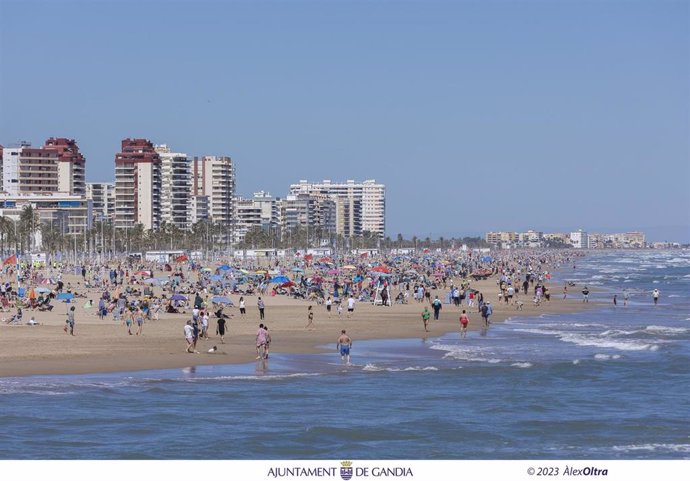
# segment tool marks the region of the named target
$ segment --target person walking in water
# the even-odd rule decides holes
[[[432,306],[434,313],[434,320],[439,320],[439,315],[440,311],[442,308],[442,303],[438,297],[439,296],[435,296],[435,298],[432,304]]]
[[[660,291],[659,290],[655,288],[652,292],[652,294],[654,305],[656,305],[658,304],[658,300],[660,295]]]
[[[349,365],[351,364],[350,359],[350,352],[352,345],[352,341],[350,337],[346,334],[346,330],[342,330],[340,336],[337,341],[336,349],[339,350],[341,357],[342,361],[347,363]]]

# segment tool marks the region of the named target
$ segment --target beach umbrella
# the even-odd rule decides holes
[[[265,274],[268,272],[265,270],[258,270],[254,272],[257,274]]]
[[[239,271],[243,274],[249,274],[249,271],[244,269],[239,269]]]
[[[134,273],[135,276],[150,276],[151,274],[151,272],[146,270],[142,270]]]
[[[56,297],[56,299],[61,300],[70,300],[74,298],[74,294],[70,293],[59,293]]]
[[[37,296],[36,292],[34,288],[30,288],[28,292],[28,298],[31,299],[35,299]]]
[[[210,278],[211,280],[218,281],[223,279],[225,277],[222,275],[211,275]]]
[[[211,298],[211,302],[215,304],[222,304],[233,305],[233,304],[232,300],[225,296],[215,296]]]
[[[326,274],[331,275],[338,275],[339,273],[340,272],[336,269],[332,269],[326,272],[328,273]]]
[[[57,283],[53,280],[54,279],[47,278],[40,280],[40,284],[45,285],[53,285]]]
[[[51,292],[51,290],[47,288],[43,287],[39,287],[34,290],[39,293],[47,293]]]
[[[347,270],[352,270],[356,269],[356,267],[352,265],[346,265],[342,267],[342,269]]]
[[[181,255],[175,258],[175,262],[187,262],[189,259],[187,255]]]
[[[372,269],[374,272],[386,273],[390,273],[390,269],[388,267],[381,265],[377,266]]]
[[[271,279],[272,284],[273,283],[278,283],[280,284],[285,283],[291,281],[285,276],[278,276]]]
[[[319,262],[327,263],[328,262],[332,262],[332,259],[333,258],[325,256],[327,257],[321,257],[319,260]]]
[[[296,267],[292,269],[291,268],[292,272],[300,272],[298,273],[304,272],[304,270],[300,268]]]
[[[483,262],[492,262],[492,260],[493,260],[491,256],[484,256],[480,259],[482,263]]]
[[[317,276],[314,277],[310,280],[314,283],[320,283],[324,280],[321,277]]]
[[[232,267],[226,264],[225,264],[218,267],[218,270],[223,271],[229,270],[233,268]]]
[[[291,287],[295,285],[296,285],[293,281],[289,281],[280,285],[279,287]]]
[[[205,267],[200,270],[203,272],[210,272],[213,270],[207,267]]]
[[[184,296],[180,294],[175,294],[169,299],[176,301],[187,301],[187,297]]]

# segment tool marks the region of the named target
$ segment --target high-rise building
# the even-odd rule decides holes
[[[583,230],[578,230],[578,231],[570,233],[570,240],[573,248],[580,249],[585,249],[589,248],[588,236],[587,232],[581,231]]]
[[[54,149],[58,155],[57,161],[58,165],[58,191],[78,196],[85,196],[86,192],[86,187],[85,158],[80,152],[75,140],[64,138],[55,138],[51,137],[45,142],[44,149]]]
[[[166,144],[156,146],[155,150],[159,154],[161,161],[161,222],[165,222],[173,225],[180,229],[186,230],[191,227],[192,207],[190,200],[191,196],[192,182],[191,162],[185,153],[174,153]]]
[[[283,227],[287,233],[297,228],[304,228],[318,230],[323,234],[336,234],[336,201],[332,196],[324,194],[298,194],[296,195],[288,195],[284,202]]]
[[[115,204],[115,184],[111,182],[95,182],[93,183],[86,183],[86,198],[92,200],[93,221],[112,221],[114,216]]]
[[[85,196],[85,158],[79,151],[75,139],[51,138],[46,141],[44,146],[36,148],[27,142],[23,142],[18,146],[3,149],[2,159],[3,163],[2,175],[3,181],[3,191],[11,195],[47,193],[59,193],[67,195]]]
[[[247,199],[239,197],[235,199],[235,216],[236,221],[235,230],[235,242],[241,242],[248,231],[257,227],[265,230],[278,237],[280,236],[282,219],[281,212],[281,200],[272,196],[268,193],[261,191],[254,194],[252,198]]]
[[[209,220],[216,223],[231,225],[233,221],[235,188],[235,173],[232,158],[225,156],[203,156],[194,158],[192,166],[192,196],[207,196],[208,214]]]
[[[329,180],[315,183],[300,179],[300,183],[290,185],[290,195],[307,194],[320,194],[332,197],[338,204],[337,211],[336,232],[347,237],[358,236],[367,231],[377,234],[380,238],[385,236],[385,185],[377,183],[373,180],[366,180],[360,183],[350,179],[345,182],[333,182]]]
[[[157,230],[160,226],[161,168],[161,160],[152,143],[145,139],[122,139],[121,152],[117,153],[115,159],[115,228],[131,228],[140,223],[147,229]]]

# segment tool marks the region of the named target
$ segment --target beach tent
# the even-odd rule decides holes
[[[66,300],[68,301],[73,299],[74,298],[74,294],[70,293],[59,293],[56,297],[56,299],[61,300]]]

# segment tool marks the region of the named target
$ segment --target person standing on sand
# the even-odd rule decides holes
[[[67,332],[67,328],[69,328],[69,334],[73,336],[74,336],[75,314],[75,308],[76,307],[72,306],[71,307],[67,314],[67,319],[66,323],[65,332]],[[21,310],[18,311],[21,312]]]
[[[221,317],[218,318],[217,323],[217,327],[216,334],[220,336],[221,343],[224,343],[224,338],[225,332],[226,322],[225,318],[221,316]]]
[[[563,299],[566,299],[567,297],[567,285],[568,284],[564,285],[563,290]]]
[[[347,317],[349,318],[352,317],[354,311],[355,301],[355,300],[351,294],[348,299],[347,304],[348,302],[348,313]]]
[[[241,317],[245,317],[246,311],[246,306],[245,301],[243,296],[241,296],[239,300],[239,309]]]
[[[264,320],[265,314],[265,304],[261,297],[259,297],[257,302],[257,306],[259,310],[260,320]]]
[[[349,365],[351,363],[350,352],[352,345],[352,341],[350,337],[346,334],[346,330],[342,330],[340,336],[337,341],[336,350],[339,350],[341,356],[341,360]]]
[[[137,309],[135,318],[138,328],[136,335],[138,335],[142,334],[143,327],[144,321],[144,315],[141,309]]]
[[[264,323],[260,323],[258,331],[257,329],[256,340],[257,360],[262,359],[263,355],[261,351],[263,349],[265,349],[266,343],[266,332],[264,328]]]
[[[310,330],[314,330],[312,305],[311,307],[311,305],[309,306],[308,307],[308,323],[305,327],[305,329],[312,327],[311,328]]]
[[[660,291],[659,290],[655,288],[652,292],[652,294],[654,305],[656,305],[658,304],[658,300],[660,295]]]
[[[589,299],[588,300],[589,292],[590,292],[587,286],[586,285],[582,291],[583,297],[583,303],[588,303]]]
[[[434,296],[436,297],[432,303],[432,307],[434,312],[434,320],[439,320],[439,314],[442,307],[442,304],[438,296]]]
[[[329,296],[325,303],[327,312],[328,314],[328,318],[330,318],[331,311],[332,307],[332,301],[330,296]]]
[[[265,334],[266,338],[266,341],[264,349],[264,359],[268,359],[269,357],[269,353],[271,341],[272,341],[270,333],[267,325],[264,325]]]
[[[192,325],[192,321],[188,320],[184,327],[184,333],[187,344],[186,353],[195,353],[194,346],[194,331]]]
[[[428,324],[430,317],[430,313],[428,309],[429,308],[425,306],[423,311],[422,311],[421,315],[423,322],[424,328],[426,332],[429,332],[428,328]]]
[[[459,321],[461,325],[460,333],[460,337],[462,338],[466,338],[468,323],[469,325],[469,318],[465,310],[463,310],[461,315],[460,316]]]

